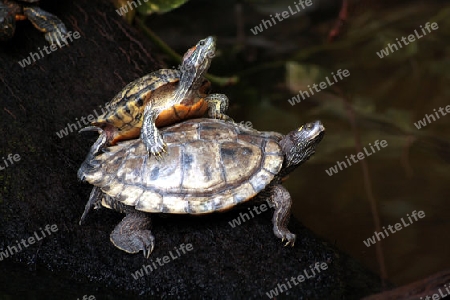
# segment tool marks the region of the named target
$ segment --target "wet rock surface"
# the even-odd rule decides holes
[[[93,295],[100,299],[115,299],[140,295],[150,295],[169,298],[213,298],[230,299],[267,297],[266,293],[307,270],[311,276],[310,266],[316,263],[327,263],[327,269],[283,292],[279,298],[306,299],[355,299],[379,291],[379,279],[353,260],[316,236],[293,219],[288,228],[297,235],[296,247],[286,247],[273,235],[271,221],[272,211],[266,212],[234,228],[228,223],[253,207],[256,203],[249,203],[229,212],[199,217],[181,216],[154,216],[152,229],[156,239],[156,247],[148,261],[141,254],[130,255],[118,250],[109,242],[109,234],[124,215],[105,209],[92,212],[81,227],[78,223],[92,187],[77,180],[76,173],[96,136],[76,133],[84,125],[82,119],[100,112],[102,107],[127,83],[162,66],[152,56],[153,46],[138,32],[123,21],[108,1],[94,1],[80,0],[63,2],[50,1],[42,3],[43,8],[59,16],[70,30],[80,32],[80,37],[67,46],[45,55],[29,66],[21,67],[18,62],[47,45],[43,35],[26,22],[20,22],[13,40],[0,44],[0,59],[1,135],[0,146],[1,156],[8,160],[8,154],[19,154],[21,158],[0,171],[0,250],[9,252],[9,257],[2,256],[0,282],[3,294],[25,297],[44,296],[48,299]],[[132,274],[154,261],[158,267],[136,280]],[[180,255],[175,254],[182,244],[192,244],[192,250]],[[161,266],[156,261],[170,255],[171,250],[173,257]],[[50,233],[45,229],[54,224],[57,230]]]

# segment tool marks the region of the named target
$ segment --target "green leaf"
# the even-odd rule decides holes
[[[133,20],[136,13],[136,11],[132,9],[128,9],[128,3],[126,3],[130,0],[113,0],[114,6],[115,6],[117,10],[116,11],[122,11],[122,13],[125,13],[121,16],[127,21],[127,23],[131,24]],[[126,8],[124,11],[122,7]]]
[[[325,71],[322,67],[315,65],[301,64],[294,61],[287,61],[286,64],[286,84],[290,91],[297,93],[301,90],[308,90],[308,86],[321,81],[327,76],[331,75]]]
[[[150,15],[154,13],[165,13],[173,10],[179,7],[188,1],[189,0],[151,0],[145,3],[144,3],[137,8],[139,13],[145,15]],[[142,3],[145,0],[141,0]]]

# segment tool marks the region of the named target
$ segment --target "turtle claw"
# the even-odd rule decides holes
[[[287,242],[283,245],[286,246],[291,245],[293,247],[295,243],[296,237],[296,235],[291,233],[292,232],[286,231],[288,232],[283,233],[282,241],[284,244],[285,240]]]
[[[60,30],[53,32],[49,32],[45,34],[45,38],[51,45],[56,44],[61,48],[63,46],[62,43],[62,42],[67,45],[67,42],[65,36],[68,33],[65,31],[58,31]]]
[[[285,247],[289,245],[291,245],[291,247],[294,247],[295,242],[295,238],[293,241],[287,241],[284,245]]]
[[[59,26],[57,26],[50,31],[46,32],[44,36],[45,36],[45,38],[51,45],[56,44],[61,48],[63,43],[66,45],[68,44],[66,37],[68,36],[68,32],[64,24],[60,21]]]
[[[164,158],[164,154],[167,153],[166,149],[164,148],[162,148],[160,152],[153,154],[152,152],[152,155],[157,159],[155,160],[162,161]]]
[[[111,242],[118,248],[132,254],[137,253],[142,250],[145,258],[149,258],[154,248],[155,243],[155,239],[149,230],[138,230],[133,232],[129,231],[125,233],[114,230],[110,236]]]
[[[44,33],[45,39],[52,45],[57,43],[61,49],[62,45],[63,41],[67,46],[67,42],[65,38],[68,34],[68,32],[64,24],[58,17],[35,6],[24,6],[23,11],[24,15],[28,18],[37,29]],[[28,2],[37,2],[35,1],[25,1]]]
[[[146,229],[150,222],[148,216],[141,212],[134,211],[126,215],[126,216],[116,227],[111,234],[110,237],[111,242],[118,248],[128,253],[137,253],[142,250],[145,257],[148,258],[154,249],[155,239],[150,230]]]
[[[287,234],[285,235],[287,236],[283,236],[282,239],[282,244],[283,242],[285,247],[289,245],[294,246],[296,237],[295,234],[289,233]]]
[[[156,157],[161,157],[163,153],[167,153],[166,149],[167,147],[162,138],[162,137],[159,136],[154,144],[150,145],[151,146],[146,148],[148,149],[150,154]]]
[[[206,100],[208,104],[208,114],[211,118],[216,119],[227,121],[231,120],[231,118],[224,113],[228,110],[228,106],[229,100],[227,96],[223,94],[210,94],[206,99]]]
[[[292,233],[286,228],[284,228],[274,227],[274,233],[277,237],[281,238],[282,242],[283,244],[284,242],[284,246],[288,246],[289,245],[294,246],[295,241],[296,239],[296,235]]]
[[[149,245],[145,247],[144,246],[143,253],[144,257],[147,259],[149,258],[151,253],[153,252],[155,243],[154,242],[154,238],[155,237],[151,236],[152,239]]]
[[[233,119],[228,116],[224,114],[219,113],[212,116],[214,117],[212,118],[221,120],[226,121],[233,121]]]

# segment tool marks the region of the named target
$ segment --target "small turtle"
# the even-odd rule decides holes
[[[140,135],[149,152],[153,155],[158,155],[165,149],[165,144],[157,128],[175,123],[188,118],[202,117],[207,110],[210,117],[220,119],[229,120],[230,118],[224,114],[228,107],[228,98],[222,94],[209,94],[210,82],[203,77],[209,67],[215,52],[215,40],[212,36],[205,39],[201,40],[193,47],[187,51],[183,58],[182,64],[179,69],[162,69],[151,73],[130,83],[112,99],[109,105],[113,109],[100,116],[92,123],[95,127],[88,127],[84,130],[96,130],[96,126],[101,128],[107,133],[107,140],[102,144],[97,145],[99,149],[106,145],[114,145],[121,140],[134,138]]]
[[[143,249],[144,255],[148,258],[154,247],[154,237],[147,227],[150,223],[149,213],[196,214],[205,214],[229,209],[258,195],[265,197],[276,207],[272,220],[274,235],[293,246],[296,238],[286,227],[290,213],[291,201],[290,193],[280,184],[283,178],[315,153],[315,149],[325,133],[325,129],[320,121],[306,124],[284,136],[274,132],[260,132],[235,123],[212,119],[196,119],[182,122],[160,130],[168,146],[168,152],[164,160],[158,160],[153,156],[148,156],[144,144],[138,139],[121,142],[114,146],[106,148],[104,153],[95,156],[93,147],[78,172],[78,179],[88,182],[94,186],[80,222],[82,222],[92,206],[103,206],[127,213],[125,217],[116,227],[109,238],[116,247],[129,253],[136,253]],[[105,139],[105,135],[100,131],[99,139]]]
[[[66,28],[63,22],[56,16],[43,10],[35,5],[39,0],[23,0],[19,1],[7,0],[0,0],[0,40],[6,40],[11,38],[14,34],[16,26],[16,21],[21,20],[29,19],[34,26],[36,28],[40,31],[45,33],[45,39],[51,44],[57,44],[61,47],[61,42],[65,42],[65,36],[67,32]]]

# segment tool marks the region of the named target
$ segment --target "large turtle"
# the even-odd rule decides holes
[[[140,135],[149,152],[153,155],[158,155],[164,150],[165,144],[157,128],[175,123],[185,119],[202,117],[208,109],[208,115],[213,118],[228,120],[230,118],[224,114],[228,107],[228,98],[222,94],[209,94],[210,82],[203,77],[209,67],[215,52],[215,39],[211,37],[206,37],[185,53],[180,69],[162,69],[151,73],[130,83],[112,99],[108,106],[114,108],[100,116],[91,124],[103,129],[108,137],[104,143],[97,145],[99,149],[106,145],[114,145],[119,141],[134,138]],[[86,130],[98,130],[87,126]]]
[[[16,26],[16,20],[22,20],[29,19],[36,29],[45,33],[45,38],[51,45],[56,43],[61,47],[61,42],[65,42],[65,36],[67,32],[65,25],[59,18],[54,15],[43,10],[34,4],[40,0],[23,0],[19,1],[7,0],[0,0],[0,40],[5,40],[9,39],[14,35]]]
[[[212,119],[195,119],[179,123],[161,130],[168,147],[168,152],[164,160],[158,160],[153,156],[149,156],[143,143],[137,139],[123,142],[105,149],[104,153],[95,156],[93,147],[78,172],[78,179],[88,182],[94,186],[80,222],[81,223],[92,206],[100,205],[126,213],[125,217],[116,227],[109,237],[115,246],[129,253],[136,253],[142,250],[148,258],[154,247],[154,237],[147,227],[150,223],[149,213],[196,214],[205,214],[229,209],[258,195],[265,197],[274,205],[273,230],[276,236],[289,244],[294,245],[296,236],[286,228],[290,213],[291,199],[289,192],[281,185],[282,178],[311,157],[326,131],[320,121],[306,124],[284,136],[274,132],[260,132],[235,123]],[[100,131],[99,139],[104,139],[105,135]]]

